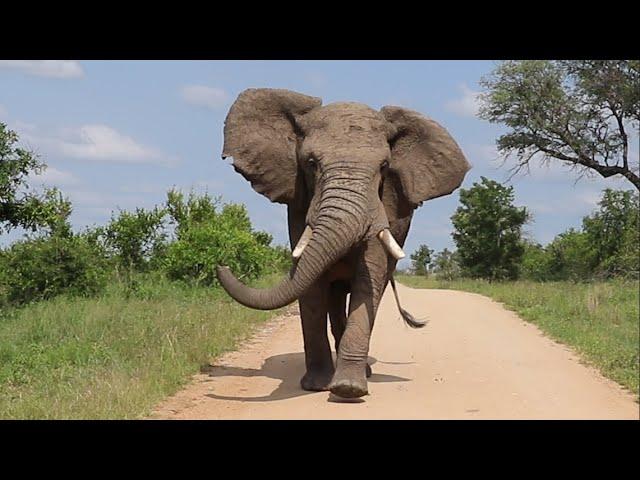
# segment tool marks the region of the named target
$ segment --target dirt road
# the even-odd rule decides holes
[[[205,373],[196,376],[188,387],[158,406],[151,418],[186,419],[639,419],[639,407],[632,395],[591,368],[584,366],[568,348],[547,338],[533,325],[526,323],[494,301],[476,294],[443,290],[420,290],[398,285],[403,307],[419,318],[428,318],[429,324],[421,330],[411,330],[400,321],[390,286],[386,291],[374,328],[370,352],[373,374],[369,382],[369,395],[350,403],[334,401],[328,392],[310,393],[300,389],[299,380],[305,371],[299,317],[292,315],[275,319],[239,350],[221,358]]]

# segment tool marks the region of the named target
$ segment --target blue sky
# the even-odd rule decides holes
[[[32,185],[57,185],[74,203],[72,222],[76,228],[107,223],[112,211],[162,204],[170,187],[219,195],[226,201],[245,203],[256,228],[270,232],[277,243],[287,243],[286,207],[272,203],[255,192],[230,164],[221,160],[223,122],[228,109],[240,91],[253,87],[285,88],[322,98],[325,104],[337,101],[358,101],[377,109],[387,105],[400,105],[422,112],[442,124],[455,137],[473,166],[462,186],[468,188],[482,176],[505,182],[509,176],[508,167],[502,167],[495,150],[495,140],[503,129],[475,118],[476,94],[481,90],[477,82],[495,66],[493,61],[339,61],[0,61],[0,120],[19,133],[23,145],[36,151],[49,166],[45,175],[33,178]],[[544,244],[569,227],[580,227],[582,217],[592,211],[604,187],[631,189],[631,184],[620,179],[582,179],[576,183],[576,176],[557,163],[550,168],[535,168],[530,175],[517,177],[508,182],[515,187],[517,205],[529,206],[534,219],[526,228],[528,236]],[[458,204],[458,192],[426,203],[416,212],[405,250],[409,254],[422,242],[437,250],[452,246],[450,218]],[[0,245],[5,245],[21,234],[0,235]],[[638,157],[637,141],[632,147],[632,156]],[[408,267],[408,259],[399,266]]]

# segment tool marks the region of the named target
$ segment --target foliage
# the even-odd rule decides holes
[[[498,151],[507,156],[515,156],[517,162],[515,172],[527,167],[534,156],[543,161],[555,159],[573,166],[583,173],[597,173],[604,177],[621,174],[640,190],[639,166],[629,159],[629,135],[637,132],[640,122],[640,60],[590,60],[558,61],[504,61],[488,76],[480,82],[486,90],[481,99],[480,117],[491,122],[505,124],[510,130],[497,139]]]
[[[588,236],[584,233],[572,228],[560,234],[547,246],[548,258],[548,267],[547,280],[571,280],[575,281],[589,279],[597,264],[595,257],[595,252]]]
[[[422,243],[418,248],[410,257],[412,261],[412,268],[415,274],[424,276],[428,275],[429,266],[431,263],[431,255],[433,254],[433,250],[426,245]]]
[[[30,174],[40,174],[47,166],[33,153],[17,146],[18,137],[15,132],[7,129],[5,124],[0,123],[0,228],[4,228],[7,232],[17,227],[21,227],[33,231],[41,227],[55,229],[60,218],[65,218],[69,216],[71,207],[69,202],[63,198],[57,189],[46,189],[41,193],[30,193],[27,179]]]
[[[459,277],[461,274],[461,270],[458,261],[458,257],[456,252],[452,252],[446,248],[437,253],[433,261],[433,271],[437,277],[447,280],[452,280]]]
[[[136,208],[135,212],[120,211],[117,216],[113,214],[110,222],[102,231],[102,235],[105,246],[110,253],[115,256],[119,264],[127,269],[141,271],[147,269],[151,260],[160,258],[165,246],[166,233],[164,227],[166,210],[156,207],[152,210],[147,210],[140,208]]]
[[[637,193],[632,191],[617,191],[606,189],[599,203],[599,209],[590,215],[583,218],[582,230],[570,229],[560,234],[546,247],[535,244],[526,244],[522,267],[523,278],[539,281],[560,280],[586,281],[595,278],[603,278],[620,276],[638,279],[640,268],[640,250],[638,218],[640,211]]]
[[[617,191],[606,188],[599,203],[599,210],[583,219],[583,229],[595,253],[594,261],[597,265],[598,273],[608,276],[621,275],[637,275],[640,269],[639,246],[638,242],[640,205],[638,193],[633,191]]]
[[[530,219],[526,208],[513,206],[514,195],[512,187],[507,187],[481,176],[481,183],[476,183],[469,189],[460,189],[460,205],[451,218],[454,228],[453,238],[457,246],[459,262],[464,274],[473,278],[500,279],[514,279],[518,277],[520,264],[524,250],[521,234],[522,226]]]
[[[167,210],[176,227],[176,241],[168,245],[164,262],[164,267],[170,279],[188,280],[198,284],[211,285],[217,284],[215,269],[217,265],[228,265],[239,278],[255,278],[274,269],[281,260],[281,255],[270,247],[271,236],[263,232],[253,231],[246,209],[243,205],[231,204],[224,205],[221,210],[219,200],[214,200],[206,194],[200,197],[192,193],[186,201],[182,193],[173,191],[168,194]]]
[[[84,235],[63,234],[56,234],[17,241],[0,254],[0,305],[17,305],[50,298],[63,293],[84,296],[94,295],[103,289],[107,279],[108,273],[104,252]]]

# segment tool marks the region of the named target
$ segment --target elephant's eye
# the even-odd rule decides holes
[[[317,161],[315,158],[311,157],[309,157],[307,161],[307,163],[311,169],[315,169],[317,165]]]
[[[383,171],[383,172],[387,170],[389,166],[389,162],[386,160],[382,163],[381,167],[381,171]]]

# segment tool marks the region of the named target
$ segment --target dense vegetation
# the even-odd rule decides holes
[[[169,190],[165,204],[149,209],[114,212],[108,224],[75,232],[69,221],[73,206],[57,189],[29,192],[28,176],[47,167],[31,153],[17,147],[17,136],[0,123],[0,226],[7,231],[20,226],[28,231],[24,238],[0,250],[0,418],[134,418],[147,414],[155,403],[176,391],[198,368],[247,337],[255,326],[275,313],[244,309],[216,287],[215,265],[226,264],[248,284],[267,285],[291,264],[289,248],[273,245],[270,234],[253,229],[244,205],[224,204],[220,198]]]
[[[483,178],[481,183],[475,183],[470,189],[461,191],[461,205],[452,217],[454,229],[453,237],[458,248],[454,251],[444,250],[434,255],[430,271],[438,278],[451,280],[457,278],[478,278],[488,280],[524,279],[535,281],[588,281],[618,278],[639,280],[640,271],[640,205],[638,192],[632,191],[620,191],[605,189],[595,211],[583,218],[582,229],[570,229],[557,235],[546,247],[522,237],[521,226],[532,217],[526,210],[512,206],[512,187],[507,188]],[[413,254],[412,274],[425,275],[425,268],[416,261],[423,258]],[[416,253],[424,252],[427,245],[421,245]]]
[[[48,190],[41,194],[20,194],[28,187],[27,176],[47,167],[32,154],[17,147],[17,136],[0,123],[0,153],[2,157],[0,183],[2,220],[6,230],[20,226],[32,231],[25,238],[0,251],[0,308],[13,307],[51,298],[61,294],[89,297],[103,293],[110,281],[123,281],[131,288],[135,288],[136,273],[157,273],[169,279],[195,285],[212,286],[216,284],[215,265],[226,264],[242,279],[253,280],[272,272],[286,270],[289,264],[289,248],[271,245],[273,239],[268,233],[254,230],[244,205],[223,204],[220,198],[190,193],[187,198],[181,191],[168,191],[166,203],[149,210],[138,208],[134,212],[122,211],[113,214],[107,225],[74,232],[69,222],[72,206],[56,189]]]

